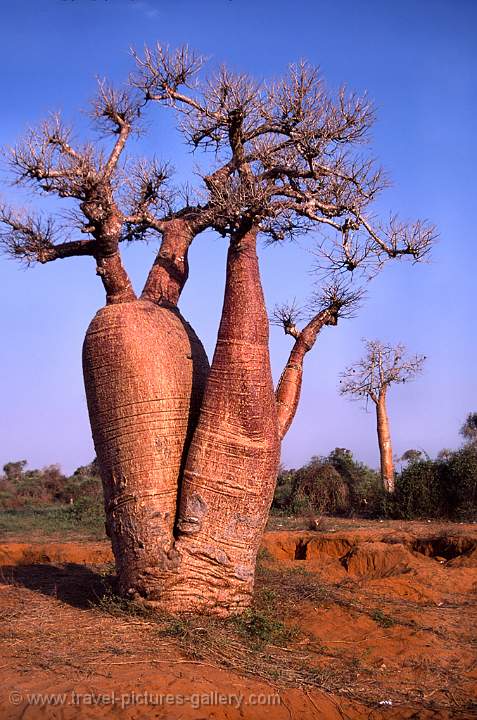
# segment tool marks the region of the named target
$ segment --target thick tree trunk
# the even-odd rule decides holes
[[[376,404],[377,424],[377,431],[380,454],[381,476],[384,488],[388,492],[393,493],[395,488],[394,469],[391,440],[389,426],[389,422],[386,407],[386,395],[382,391]]]
[[[279,458],[278,424],[268,350],[268,325],[256,253],[256,231],[231,239],[228,257],[224,303],[216,348],[196,429],[186,462],[177,527],[175,549],[180,559],[176,570],[170,573],[161,604],[173,611],[202,611],[225,615],[240,612],[250,604],[257,553],[273,496]]]
[[[88,328],[83,349],[84,378],[93,437],[103,482],[108,533],[112,542],[121,592],[153,599],[160,594],[164,572],[178,563],[178,555],[173,549],[173,528],[175,520],[179,480],[190,435],[196,422],[209,365],[203,347],[193,331],[175,308],[163,307],[146,300],[109,304],[99,311]]]

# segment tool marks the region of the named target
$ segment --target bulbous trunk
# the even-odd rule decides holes
[[[225,296],[217,343],[198,422],[186,462],[176,534],[175,550],[181,558],[176,568],[170,573],[161,603],[172,611],[202,611],[225,615],[239,612],[250,604],[257,553],[273,496],[279,458],[278,424],[268,347],[268,322],[260,280],[256,248],[256,232],[250,232],[243,237],[232,238],[228,254]]]
[[[152,599],[159,596],[165,572],[177,565],[179,557],[173,547],[173,530],[176,514],[179,481],[191,435],[196,423],[208,369],[207,357],[200,341],[176,308],[161,306],[145,300],[108,305],[97,312],[87,331],[83,349],[84,379],[92,432],[104,489],[107,531],[112,542],[121,592]]]
[[[386,407],[386,395],[382,393],[379,397],[378,401],[376,405],[378,442],[380,451],[380,456],[381,476],[384,488],[388,492],[393,493],[395,488],[394,467],[392,452],[392,447],[389,426],[389,422]]]

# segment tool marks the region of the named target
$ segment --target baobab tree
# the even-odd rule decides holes
[[[87,331],[83,351],[84,378],[92,431],[104,488],[107,533],[111,538],[122,591],[134,588],[143,593],[142,577],[153,567],[159,573],[170,548],[176,510],[178,480],[183,463],[184,447],[196,420],[208,370],[208,360],[200,341],[177,309],[177,303],[188,273],[187,252],[190,239],[207,225],[207,209],[173,205],[175,195],[168,185],[169,166],[154,159],[124,159],[129,138],[141,125],[144,102],[140,95],[128,87],[116,89],[102,82],[90,107],[93,129],[101,132],[104,141],[79,141],[58,114],[53,114],[5,153],[17,184],[68,201],[67,228],[64,217],[57,218],[0,204],[0,241],[6,252],[27,265],[80,256],[91,256],[106,293],[106,306],[99,310]],[[151,232],[161,237],[160,247],[140,297],[136,295],[121,259],[120,244],[142,237]]]
[[[256,557],[275,487],[281,441],[298,409],[303,361],[323,326],[334,325],[356,305],[360,295],[338,276],[350,271],[368,278],[390,259],[409,257],[416,262],[425,258],[435,237],[433,227],[421,222],[407,225],[394,219],[387,226],[373,222],[367,210],[385,183],[381,171],[357,152],[374,119],[368,99],[340,92],[335,99],[327,92],[318,71],[303,63],[293,67],[281,81],[268,85],[222,69],[212,77],[203,77],[203,59],[184,48],[172,53],[159,45],[134,56],[137,64],[128,89],[118,94],[101,88],[93,113],[95,122],[105,123],[116,141],[109,157],[88,145],[81,151],[73,148],[68,135],[42,131],[11,154],[11,163],[21,182],[34,182],[41,190],[76,199],[85,218],[80,224],[87,240],[57,242],[53,226],[3,207],[3,246],[17,258],[41,262],[77,254],[92,254],[107,290],[107,304],[92,321],[85,340],[83,355],[85,384],[92,429],[104,488],[108,530],[111,535],[122,593],[174,612],[200,610],[224,615],[240,612],[250,604]],[[258,236],[275,243],[318,229],[323,230],[318,248],[320,268],[333,276],[313,299],[306,326],[300,331],[282,309],[274,313],[295,342],[277,390],[273,388],[268,345],[269,320],[264,301],[256,248]],[[210,370],[199,340],[177,310],[177,303],[188,274],[187,253],[192,240],[206,228],[212,228],[228,241],[225,291],[217,342]],[[151,104],[177,111],[179,130],[197,151],[215,151],[206,158],[195,200],[176,201],[167,167],[153,161],[121,166],[118,159],[133,128]],[[120,261],[120,242],[142,239],[152,233],[161,237],[161,246],[141,296],[137,299]]]
[[[317,228],[329,230],[319,245],[324,269],[334,274],[360,269],[368,275],[378,271],[387,259],[409,256],[417,262],[425,257],[433,241],[434,229],[421,221],[409,226],[393,219],[387,227],[372,223],[367,211],[384,184],[382,172],[358,152],[374,119],[368,99],[340,91],[335,99],[328,94],[318,71],[304,63],[291,67],[287,76],[273,84],[259,83],[245,75],[236,75],[224,68],[203,80],[199,72],[192,87],[176,72],[188,51],[172,54],[159,45],[136,56],[137,71],[131,80],[147,99],[177,110],[181,131],[194,149],[213,150],[213,173],[203,172],[205,203],[217,210],[214,228],[229,240],[225,294],[217,343],[197,425],[186,460],[178,517],[176,548],[182,558],[173,587],[165,593],[171,606],[238,610],[248,604],[252,588],[256,555],[273,495],[281,439],[296,413],[305,348],[310,350],[324,316],[311,319],[294,345],[300,349],[286,367],[275,396],[271,375],[268,345],[268,320],[264,305],[256,247],[258,234],[276,242]]]
[[[342,395],[350,395],[355,399],[371,400],[376,407],[377,431],[380,456],[381,476],[384,489],[391,494],[395,488],[394,466],[390,430],[386,404],[388,388],[393,384],[406,382],[412,379],[421,371],[425,356],[417,355],[410,357],[406,357],[406,348],[401,344],[394,346],[384,344],[378,341],[365,341],[366,354],[361,360],[345,369],[340,379],[340,390]]]

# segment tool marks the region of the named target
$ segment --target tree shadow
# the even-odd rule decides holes
[[[33,563],[24,565],[6,566],[0,568],[0,582],[11,585],[24,587],[47,596],[56,598],[76,608],[85,609],[96,603],[114,584],[114,576],[97,572],[85,565],[74,563],[66,563],[60,566],[49,564]]]

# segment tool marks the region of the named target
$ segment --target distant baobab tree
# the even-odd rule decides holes
[[[421,371],[425,356],[416,355],[412,357],[406,357],[406,348],[401,344],[393,346],[376,341],[365,341],[366,354],[361,360],[345,369],[341,376],[340,385],[340,392],[344,395],[350,395],[355,399],[365,398],[370,400],[374,403],[376,410],[378,442],[380,453],[381,476],[384,488],[387,492],[394,492],[395,486],[394,465],[388,415],[386,403],[388,389],[392,384],[403,383],[413,378]]]
[[[51,219],[1,205],[2,245],[9,254],[29,264],[78,255],[91,255],[106,290],[106,306],[98,311],[87,332],[83,352],[84,377],[93,436],[104,488],[107,528],[112,541],[121,593],[173,612],[198,610],[224,615],[241,612],[251,601],[256,557],[275,488],[281,440],[292,421],[298,405],[303,359],[323,325],[333,325],[355,307],[361,293],[342,279],[345,273],[370,277],[389,260],[409,257],[415,262],[426,258],[435,237],[434,227],[420,221],[408,225],[394,218],[387,224],[371,221],[372,203],[385,184],[382,173],[360,150],[374,119],[368,99],[341,91],[334,98],[326,89],[319,72],[305,63],[292,66],[284,78],[269,84],[224,69],[204,78],[202,58],[184,47],[172,52],[159,45],[134,56],[137,66],[128,86],[119,91],[101,83],[90,114],[110,142],[76,144],[71,131],[55,116],[35,130],[8,156],[18,182],[75,202],[69,232],[78,229],[83,238],[62,237],[63,230]],[[313,300],[305,328],[298,330],[293,315],[282,308],[275,315],[296,342],[275,393],[268,348],[269,320],[265,307],[256,248],[258,236],[275,243],[318,229],[323,231],[318,248],[320,270],[330,278]],[[228,242],[225,290],[217,342],[210,369],[201,342],[176,307],[188,275],[187,253],[191,243],[206,227],[214,230]],[[152,104],[177,113],[179,130],[195,151],[209,151],[197,190],[181,192],[171,186],[170,167],[153,159],[125,159],[123,149]],[[120,244],[158,236],[161,245],[141,295],[137,297],[121,261]]]

